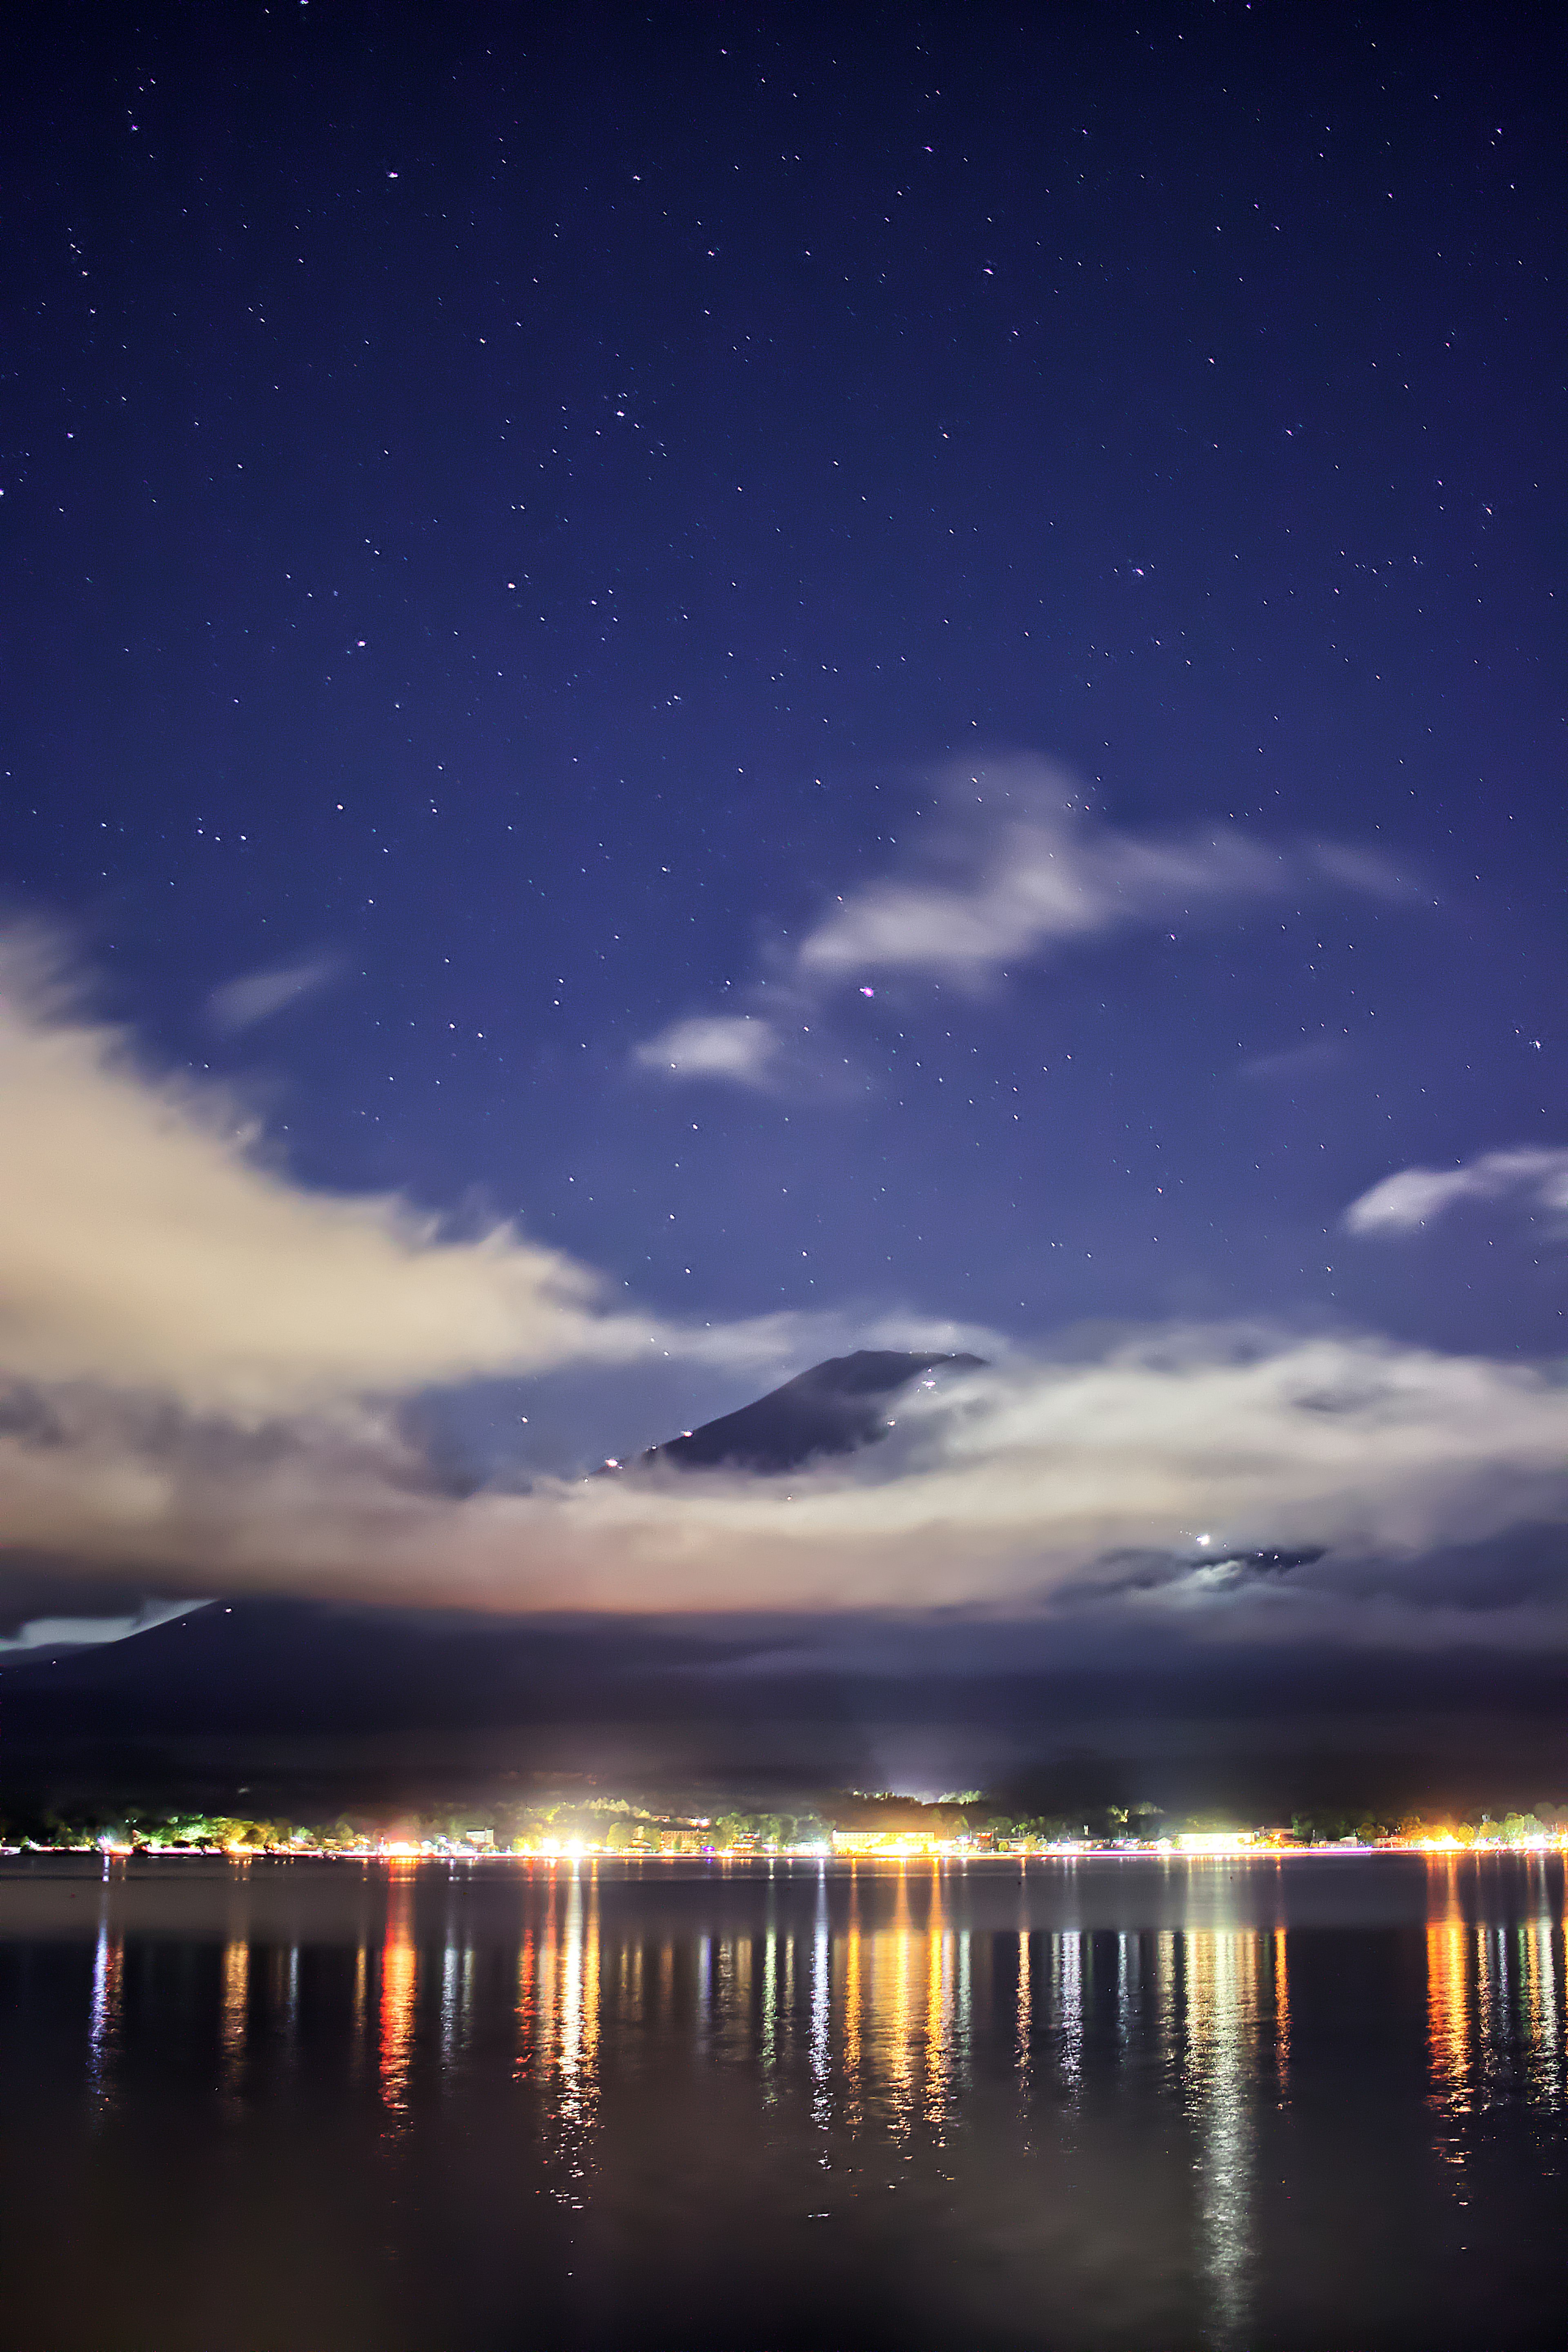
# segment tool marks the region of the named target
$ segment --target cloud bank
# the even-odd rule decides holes
[[[1136,1552],[1226,1559],[1284,1549],[1404,1556],[1568,1517],[1568,1389],[1542,1370],[1356,1338],[1178,1329],[1121,1339],[1070,1360],[1023,1357],[993,1335],[910,1322],[846,1332],[844,1318],[775,1318],[696,1330],[606,1307],[589,1271],[507,1229],[454,1241],[403,1203],[309,1192],[272,1163],[231,1102],[144,1069],[124,1037],[87,1021],[34,943],[11,944],[0,1011],[0,1528],[13,1569],[27,1568],[16,1621],[73,1615],[119,1622],[103,1586],[146,1597],[250,1589],[517,1612],[1117,1611],[1239,1604],[1285,1612],[1310,1605],[1289,1577],[1128,1580],[1105,1564]],[[900,1401],[883,1443],[858,1457],[773,1479],[665,1471],[456,1494],[398,1417],[395,1401],[433,1385],[508,1371],[681,1359],[731,1368],[742,1393],[845,1344],[969,1348],[994,1362]],[[1521,1183],[1559,1181],[1563,1154],[1492,1155]],[[50,1610],[36,1580],[93,1580],[93,1605]]]
[[[1330,889],[1399,901],[1417,895],[1411,878],[1376,850],[1332,842],[1270,846],[1226,822],[1166,834],[1131,832],[1100,824],[1081,813],[1071,781],[1038,760],[1019,760],[952,772],[942,788],[945,824],[932,845],[902,867],[842,897],[774,967],[746,1014],[681,1020],[634,1050],[635,1066],[674,1079],[700,1076],[766,1086],[784,1067],[781,1021],[818,1008],[847,981],[866,988],[921,977],[979,993],[1016,967],[1110,934],[1210,919],[1216,911],[1299,891]]]
[[[1559,1214],[1568,1213],[1568,1148],[1525,1148],[1487,1153],[1451,1171],[1415,1167],[1389,1175],[1356,1200],[1345,1213],[1345,1224],[1352,1233],[1363,1235],[1383,1235],[1414,1231],[1434,1222],[1463,1201],[1510,1201]]]
[[[153,1571],[217,1586],[512,1611],[1046,1610],[1094,1598],[1098,1563],[1141,1549],[1226,1559],[1254,1550],[1340,1547],[1366,1558],[1486,1538],[1525,1521],[1561,1523],[1568,1507],[1568,1391],[1541,1372],[1373,1341],[1170,1331],[1122,1342],[1089,1363],[1023,1363],[950,1380],[900,1403],[884,1444],[848,1462],[764,1479],[675,1472],[538,1484],[528,1493],[443,1494],[390,1423],[296,1426],[254,1437],[182,1423],[155,1427],[100,1398],[72,1397],[44,1442],[26,1429],[0,1436],[0,1498],[16,1541],[147,1583]],[[1161,1598],[1140,1591],[1121,1604],[1146,1613]]]

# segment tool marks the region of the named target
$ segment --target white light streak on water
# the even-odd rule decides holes
[[[89,2093],[101,2109],[112,2103],[114,2065],[120,2044],[123,1962],[123,1944],[111,1927],[107,1889],[100,1906],[93,1969],[88,2044],[88,2075]]]
[[[832,2119],[830,2023],[831,2016],[831,1953],[826,1866],[819,1863],[813,1948],[809,2066],[812,2084],[811,2108],[813,2120],[819,2130],[828,2130]]]
[[[1200,1930],[1188,1937],[1186,1958],[1188,2108],[1196,2138],[1202,2261],[1211,2304],[1210,2340],[1219,2347],[1246,2342],[1251,2284],[1251,2216],[1256,2132],[1252,2096],[1258,2021],[1256,2000],[1258,1939],[1254,1932]]]

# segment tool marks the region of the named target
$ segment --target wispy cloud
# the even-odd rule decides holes
[[[206,1014],[212,1026],[222,1034],[235,1034],[253,1027],[326,987],[338,977],[340,967],[335,959],[321,957],[268,968],[240,976],[215,989],[207,999]]]
[[[174,1592],[129,1590],[124,1580],[100,1575],[86,1578],[63,1573],[58,1559],[49,1562],[8,1543],[0,1549],[0,1652],[72,1644],[92,1645],[120,1640],[190,1612],[202,1604],[189,1590]],[[13,1434],[20,1426],[15,1415],[7,1417]]]
[[[1510,1201],[1558,1214],[1568,1213],[1568,1149],[1528,1147],[1486,1153],[1451,1171],[1415,1167],[1392,1173],[1358,1198],[1345,1213],[1345,1225],[1353,1234],[1370,1235],[1411,1232],[1434,1222],[1460,1202]]]
[[[27,1619],[13,1633],[0,1634],[0,1652],[26,1652],[64,1647],[87,1647],[112,1643],[181,1617],[201,1604],[194,1601],[153,1601],[141,1602],[135,1609],[100,1618],[54,1614]]]
[[[1335,843],[1269,845],[1226,821],[1161,832],[1114,828],[1086,815],[1071,780],[1037,760],[1016,760],[951,773],[941,785],[941,818],[927,845],[887,874],[839,897],[792,948],[775,953],[765,989],[759,982],[745,1016],[683,1020],[635,1051],[637,1066],[673,1078],[700,1076],[765,1086],[784,1074],[780,1024],[817,1012],[847,982],[867,990],[923,977],[979,993],[1017,968],[1112,934],[1212,920],[1218,912],[1295,892],[1329,889],[1397,900],[1418,895],[1415,884],[1378,850]]]
[[[1325,1074],[1338,1064],[1342,1050],[1328,1040],[1320,1040],[1271,1053],[1249,1056],[1238,1065],[1238,1076],[1256,1082],[1297,1081]]]
[[[1409,864],[1362,845],[1322,842],[1313,845],[1306,856],[1323,876],[1352,892],[1396,903],[1417,903],[1430,895],[1424,881]]]
[[[710,1077],[755,1086],[766,1084],[777,1057],[779,1040],[771,1024],[757,1015],[697,1017],[678,1022],[636,1048],[634,1059],[642,1068],[679,1077]]]
[[[1064,944],[1110,931],[1185,919],[1219,902],[1267,897],[1285,887],[1290,874],[1287,859],[1225,826],[1163,837],[1122,833],[1045,808],[1038,782],[1016,778],[979,796],[976,814],[942,845],[951,873],[888,877],[844,898],[801,944],[797,961],[803,977],[922,973],[977,986],[1019,961],[1036,961]]]

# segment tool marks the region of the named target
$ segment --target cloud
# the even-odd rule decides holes
[[[238,977],[213,991],[207,1001],[207,1017],[212,1026],[220,1033],[234,1034],[250,1028],[329,984],[337,977],[339,967],[334,959],[320,958],[263,970]]]
[[[92,1647],[121,1641],[186,1614],[202,1603],[191,1601],[143,1602],[132,1610],[104,1617],[50,1615],[27,1619],[11,1634],[0,1635],[0,1653],[23,1653],[67,1647]]]
[[[130,1578],[200,1576],[207,1585],[517,1612],[1081,1610],[1095,1601],[1096,1562],[1106,1562],[1104,1603],[1146,1628],[1159,1611],[1193,1606],[1192,1574],[1164,1589],[1114,1574],[1130,1552],[1199,1555],[1204,1535],[1221,1562],[1329,1547],[1364,1559],[1482,1540],[1525,1522],[1561,1525],[1568,1509],[1568,1391],[1540,1371],[1356,1338],[1310,1339],[1166,1330],[1121,1341],[1091,1361],[1021,1363],[963,1376],[901,1400],[884,1444],[847,1461],[770,1480],[664,1470],[456,1497],[436,1490],[417,1456],[388,1424],[312,1426],[248,1439],[180,1423],[157,1433],[92,1400],[76,1400],[66,1435],[45,1446],[23,1433],[0,1438],[0,1507],[18,1542]],[[1274,1576],[1234,1579],[1234,1601],[1210,1593],[1208,1612],[1302,1609],[1320,1635],[1325,1604]],[[1354,1616],[1355,1596],[1340,1593],[1331,1608]],[[1399,1604],[1418,1618],[1418,1591]]]
[[[1190,1554],[1206,1534],[1219,1560],[1326,1545],[1362,1558],[1470,1541],[1568,1516],[1568,1389],[1530,1367],[1406,1349],[1377,1339],[1165,1329],[1052,1360],[1013,1355],[900,1400],[883,1443],[849,1460],[771,1480],[659,1470],[613,1479],[555,1478],[457,1495],[387,1401],[430,1385],[526,1370],[675,1361],[780,1372],[858,1340],[998,1353],[988,1335],[906,1322],[847,1331],[847,1317],[778,1318],[694,1329],[608,1307],[591,1272],[503,1227],[477,1240],[453,1240],[403,1202],[312,1193],[272,1164],[231,1101],[145,1070],[124,1037],[89,1023],[36,945],[11,941],[0,1001],[0,1523],[12,1560],[76,1580],[56,1611],[29,1588],[24,1620],[121,1615],[96,1596],[104,1581],[144,1596],[246,1589],[519,1612],[1083,1610],[1096,1563],[1131,1552]],[[1245,1610],[1317,1608],[1291,1579],[1244,1577],[1204,1585],[1205,1622]],[[1189,1576],[1106,1596],[1105,1607],[1142,1615],[1193,1601]],[[1537,1190],[1563,1177],[1566,1154],[1491,1155]]]
[[[1267,897],[1287,886],[1288,861],[1227,826],[1163,836],[1121,833],[1047,806],[1036,771],[984,793],[979,820],[972,820],[944,845],[952,874],[886,878],[846,898],[806,938],[798,950],[799,971],[805,977],[919,972],[976,985],[1019,961],[1038,959],[1057,947],[1116,929],[1184,919],[1218,901]]]
[[[1341,1057],[1341,1048],[1324,1039],[1272,1053],[1250,1056],[1238,1065],[1238,1075],[1245,1079],[1257,1082],[1289,1081],[1308,1078],[1333,1068]]]
[[[268,1160],[256,1123],[226,1094],[147,1071],[123,1035],[89,1023],[40,939],[12,936],[0,952],[0,1378],[49,1391],[69,1382],[162,1397],[188,1413],[255,1420],[347,1407],[361,1398],[574,1362],[629,1363],[654,1354],[771,1367],[797,1337],[784,1318],[712,1329],[678,1327],[608,1306],[599,1276],[505,1224],[476,1238],[457,1239],[404,1201],[311,1192]]]
[[[1510,1199],[1553,1213],[1568,1213],[1568,1148],[1525,1148],[1487,1153],[1452,1171],[1412,1167],[1388,1176],[1357,1199],[1345,1213],[1344,1224],[1352,1233],[1363,1235],[1414,1231],[1436,1220],[1463,1200],[1493,1201]]]
[[[1310,863],[1329,879],[1358,894],[1382,898],[1393,904],[1419,902],[1429,895],[1422,879],[1382,852],[1362,846],[1330,842],[1315,844],[1309,854]]]
[[[1085,815],[1070,780],[1038,760],[1020,759],[949,773],[940,789],[941,822],[931,842],[892,871],[841,896],[794,947],[774,952],[766,985],[754,992],[755,1018],[688,1019],[636,1049],[636,1064],[672,1078],[701,1076],[761,1085],[777,1081],[783,1066],[764,1012],[810,1014],[850,979],[869,993],[878,984],[923,977],[979,992],[1015,968],[1115,933],[1210,920],[1218,910],[1324,887],[1396,900],[1419,896],[1415,885],[1378,851],[1335,843],[1268,845],[1226,821],[1165,832],[1121,830]]]
[[[56,1646],[62,1643],[88,1645],[122,1639],[205,1604],[189,1591],[128,1590],[125,1580],[101,1574],[89,1577],[62,1574],[59,1562],[6,1545],[0,1549],[0,1651]]]
[[[689,1018],[678,1022],[636,1048],[634,1059],[641,1068],[681,1077],[714,1077],[752,1085],[765,1084],[777,1054],[779,1040],[770,1023],[759,1017],[738,1015]]]

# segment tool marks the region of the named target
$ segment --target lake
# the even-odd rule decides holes
[[[1564,1874],[1559,1856],[1386,1854],[1188,1861],[1151,1857],[837,1864],[794,1861],[356,1863],[26,1856],[0,1863],[0,2345],[24,2352],[544,2352],[574,2347],[832,2352],[834,2347],[1405,2347],[1560,2346],[1568,2336]]]

